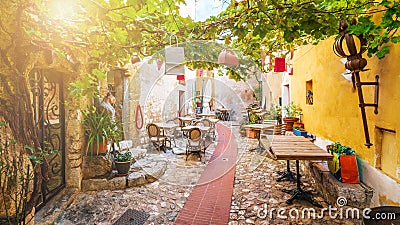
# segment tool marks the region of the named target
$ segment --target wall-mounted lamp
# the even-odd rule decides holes
[[[375,107],[374,113],[377,114],[378,112],[378,104],[379,82],[378,84],[379,77],[377,74],[375,78],[375,82],[361,82],[360,79],[359,72],[362,71],[367,64],[367,59],[362,58],[362,54],[366,51],[366,42],[361,35],[358,37],[348,33],[347,29],[348,25],[344,20],[339,25],[339,32],[340,36],[335,40],[334,47],[334,51],[338,56],[347,58],[347,62],[345,64],[346,69],[350,70],[352,75],[351,78],[352,78],[353,86],[357,88],[359,100],[359,105],[361,112],[364,128],[364,132],[366,140],[365,144],[368,148],[371,146],[366,116],[365,107],[367,106],[371,106]],[[375,89],[374,104],[369,104],[365,103],[362,90],[362,85],[374,85]]]

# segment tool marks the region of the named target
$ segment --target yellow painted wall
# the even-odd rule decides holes
[[[372,166],[375,166],[375,150],[376,144],[381,140],[375,140],[375,127],[385,128],[396,131],[396,142],[397,158],[391,158],[390,160],[397,160],[397,171],[400,171],[400,118],[399,114],[400,106],[400,45],[392,46],[390,55],[386,56],[384,60],[378,60],[376,57],[370,58],[364,55],[368,62],[366,68],[371,70],[360,73],[362,81],[374,81],[376,74],[380,75],[379,86],[380,90],[379,97],[379,112],[376,116],[373,111],[373,107],[366,107],[370,138],[374,145],[369,149],[364,146],[365,140],[360,109],[358,106],[358,96],[356,90],[352,86],[351,82],[347,81],[341,74],[345,71],[345,66],[340,60],[341,58],[335,55],[332,49],[334,39],[330,38],[315,46],[311,45],[302,47],[296,51],[293,60],[294,73],[291,83],[291,99],[302,107],[303,111],[303,119],[306,129],[320,138],[332,141],[338,141],[355,149],[359,156]],[[313,80],[314,101],[314,105],[306,105],[306,81],[311,79]],[[365,103],[373,103],[374,87],[363,87]],[[397,172],[397,182],[400,181],[399,172]]]

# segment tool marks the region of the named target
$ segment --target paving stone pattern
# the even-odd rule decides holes
[[[180,211],[183,207],[193,188],[199,179],[206,165],[202,162],[208,162],[216,145],[212,144],[207,151],[206,157],[201,163],[195,155],[189,157],[188,161],[185,161],[185,155],[177,155],[170,152],[159,154],[155,151],[148,151],[147,156],[163,157],[167,163],[165,172],[156,182],[140,186],[119,190],[88,191],[78,195],[74,201],[67,209],[63,211],[55,224],[95,224],[100,225],[111,224],[118,220],[129,208],[151,214],[145,224],[173,224]],[[300,211],[306,208],[312,208],[313,206],[303,201],[295,200],[293,205],[288,205],[284,202],[290,195],[281,191],[282,187],[292,189],[296,184],[288,182],[276,182],[275,178],[279,176],[275,171],[285,169],[285,162],[275,161],[248,150],[256,146],[258,141],[240,137],[238,126],[232,127],[237,140],[239,153],[237,163],[229,220],[229,225],[242,224],[291,224],[295,225],[308,224],[360,224],[360,220],[332,219],[327,214],[322,218],[311,219],[307,218],[289,219],[278,218],[276,212],[271,219],[260,212],[266,206],[270,209],[284,208],[288,211],[295,208]],[[314,181],[305,175],[302,179],[304,189],[313,191]],[[314,193],[314,198],[325,207],[329,207],[319,194]],[[312,213],[309,217],[321,215]]]

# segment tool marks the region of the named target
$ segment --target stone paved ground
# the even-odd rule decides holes
[[[194,185],[200,177],[206,165],[205,163],[209,160],[215,148],[215,144],[211,144],[207,149],[205,158],[200,161],[196,155],[190,155],[187,161],[185,160],[186,156],[174,154],[170,151],[159,154],[155,150],[149,150],[146,154],[151,155],[165,157],[168,163],[167,168],[164,174],[158,181],[144,186],[125,189],[126,190],[104,191],[97,192],[91,191],[80,194],[68,208],[61,215],[56,224],[94,224],[101,225],[112,224],[128,209],[134,209],[151,214],[145,224],[172,224],[190,193]],[[183,141],[178,141],[177,146],[184,146]]]
[[[168,168],[160,180],[144,186],[114,191],[87,192],[79,195],[75,200],[62,214],[56,224],[112,224],[128,209],[134,209],[151,214],[145,224],[173,224],[175,219],[205,167],[205,163],[199,162],[196,156],[191,156],[187,162],[184,155],[175,155],[170,152],[162,153],[168,160]],[[272,220],[262,212],[264,208],[273,209],[285,208],[286,210],[295,209],[301,210],[312,205],[302,201],[295,201],[293,205],[289,206],[284,202],[289,195],[280,191],[281,188],[293,188],[295,183],[283,182],[276,182],[275,178],[279,175],[274,172],[285,168],[284,162],[278,162],[247,150],[256,145],[257,141],[240,137],[237,125],[233,129],[239,145],[239,156],[236,173],[229,224],[326,224],[359,224],[361,222],[341,219],[330,219],[328,215],[321,219],[278,219],[275,212]],[[304,176],[302,180],[306,190],[312,190],[312,180]],[[211,145],[208,150],[205,161],[209,160],[215,145]],[[316,198],[324,207],[328,207],[321,197],[316,194]]]
[[[234,132],[239,140],[239,157],[238,162],[236,167],[235,182],[231,206],[230,220],[229,225],[244,224],[275,224],[290,225],[313,224],[317,225],[328,224],[360,224],[359,220],[334,219],[330,218],[328,213],[324,213],[324,218],[317,218],[322,214],[320,209],[315,207],[307,202],[297,200],[291,205],[286,204],[286,200],[290,195],[282,192],[281,188],[291,189],[295,187],[295,183],[286,181],[278,182],[275,179],[280,176],[275,171],[283,171],[286,167],[286,161],[275,161],[265,156],[265,154],[247,151],[257,146],[257,141],[245,138],[239,137],[238,132]],[[322,204],[322,206],[328,208],[328,204],[322,199],[322,197],[313,191],[313,180],[308,177],[301,177],[304,189],[312,191],[315,200]],[[303,219],[301,211],[307,208],[314,208],[316,213],[312,213],[308,216],[307,210]],[[291,162],[291,170],[295,172],[295,163]],[[290,215],[296,216],[296,212],[299,212],[299,218],[291,218]],[[278,216],[277,210],[281,210],[283,218]],[[288,214],[290,210],[293,214]],[[333,211],[332,215],[335,215],[335,211]]]

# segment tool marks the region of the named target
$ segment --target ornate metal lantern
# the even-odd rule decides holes
[[[378,83],[379,76],[377,74],[374,82],[361,82],[360,79],[359,72],[364,71],[364,69],[367,64],[367,59],[362,58],[362,54],[366,51],[366,42],[362,36],[356,36],[348,33],[347,29],[348,25],[344,20],[339,25],[339,32],[340,36],[336,40],[334,44],[334,51],[338,56],[347,58],[347,62],[345,64],[346,69],[351,70],[353,86],[357,88],[359,100],[359,105],[361,112],[364,128],[364,132],[366,140],[365,144],[368,148],[373,145],[370,142],[368,127],[366,116],[365,107],[367,106],[371,106],[375,107],[374,113],[377,114],[378,112],[378,94],[379,90]],[[365,104],[362,89],[362,85],[375,85],[375,98],[373,104]]]

